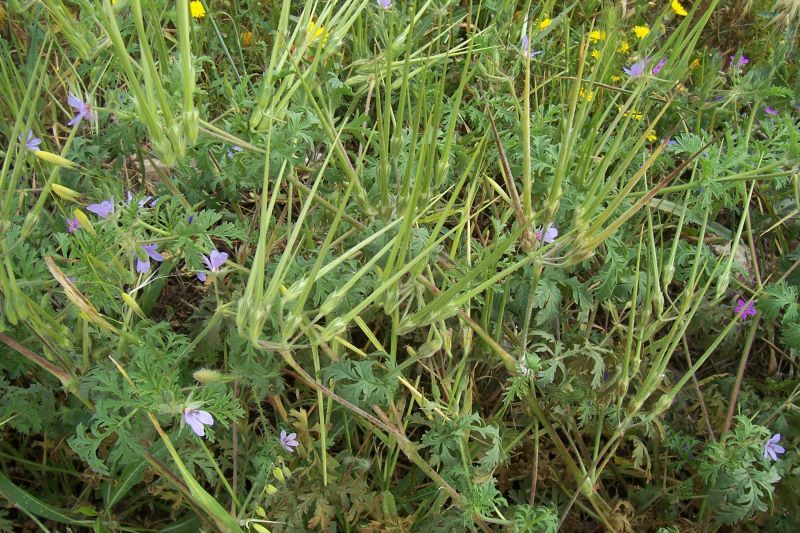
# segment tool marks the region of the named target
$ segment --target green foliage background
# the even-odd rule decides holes
[[[800,9],[793,1],[587,1],[395,0],[384,8],[376,0],[306,1],[11,0],[0,7],[0,491],[1,530],[332,531],[634,531],[797,530],[799,357],[800,351],[800,176],[797,23]],[[184,421],[186,409],[206,410],[215,419],[201,438]],[[90,104],[93,116],[71,126],[70,93]],[[156,245],[164,259],[141,271],[145,245]],[[766,440],[779,433],[784,450],[774,462],[765,453]],[[228,254],[220,269],[210,269],[206,260],[213,249]],[[107,219],[87,208],[105,199],[115,204]],[[298,447],[282,445],[281,434],[296,433]],[[644,65],[641,77],[625,73],[636,61]],[[752,301],[754,316],[738,313]]]

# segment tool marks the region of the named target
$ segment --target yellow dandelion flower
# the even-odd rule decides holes
[[[322,25],[317,26],[313,21],[309,21],[307,32],[311,35],[310,42],[311,44],[318,38],[322,38],[321,44],[324,46],[326,43],[330,34]]]
[[[206,15],[206,11],[202,3],[198,0],[194,0],[190,2],[190,10],[192,18],[204,18]]]
[[[690,68],[693,69],[699,68],[701,65],[700,61],[696,58],[690,65]]]
[[[602,31],[594,30],[589,33],[589,39],[596,42],[603,41],[606,37],[606,33]]]
[[[648,26],[646,25],[636,25],[638,26],[634,26],[633,31],[637,38],[641,39],[640,40],[645,38],[649,34],[650,30]]]
[[[671,5],[672,8],[676,15],[682,16],[684,17],[688,15],[688,13],[684,7],[679,0],[672,0]]]
[[[594,92],[590,90],[586,91],[582,88],[579,92],[579,97],[584,100],[588,102],[592,102],[594,98]]]
[[[543,30],[547,28],[551,25],[552,21],[552,19],[548,18],[544,18],[539,24],[539,30]]]
[[[621,80],[621,76],[617,75],[612,75],[611,77],[611,81],[613,82],[617,82]]]
[[[650,131],[647,136],[647,140],[651,142],[653,142],[657,140],[657,137],[654,130],[650,130]]]
[[[626,54],[630,51],[630,47],[628,42],[626,41],[622,41],[617,49],[617,52],[622,54]]]
[[[591,55],[591,57],[595,59],[595,60],[599,60],[601,57],[601,53],[600,51],[595,49],[596,50],[592,50]]]

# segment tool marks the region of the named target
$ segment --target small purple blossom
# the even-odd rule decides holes
[[[76,110],[76,115],[67,124],[68,126],[72,126],[78,123],[82,119],[89,121],[93,120],[93,116],[90,105],[86,102],[81,100],[70,92],[68,98],[68,103],[72,108]]]
[[[71,218],[73,219],[67,219],[66,222],[66,226],[67,232],[68,234],[72,234],[76,232],[80,227],[79,219],[75,218]]]
[[[211,414],[202,410],[192,409],[187,407],[184,411],[183,417],[186,424],[190,426],[192,430],[197,436],[204,437],[205,435],[205,426],[213,425],[214,420]]]
[[[188,223],[192,223],[193,219],[193,215],[191,215],[187,217],[187,221]]]
[[[105,200],[97,204],[91,204],[87,206],[87,210],[96,214],[105,220],[109,215],[114,212],[113,196],[109,200]]]
[[[666,63],[666,59],[663,58],[659,60],[657,64],[653,67],[652,72],[653,75],[656,75],[662,70]]]
[[[299,441],[297,439],[297,434],[293,432],[294,433],[287,434],[285,430],[281,430],[280,435],[280,444],[287,452],[292,453],[297,446],[299,445]]]
[[[220,268],[228,258],[228,254],[224,252],[220,252],[216,250],[212,250],[208,256],[202,255],[201,256],[209,271],[212,272],[218,272]],[[203,283],[206,279],[206,272],[198,272],[197,275],[198,279]]]
[[[743,55],[738,57],[738,60],[736,55],[730,55],[731,66],[734,67],[740,68],[749,63],[749,59]]]
[[[764,110],[766,114],[774,116],[779,114],[779,111],[776,109],[766,105]]]
[[[144,207],[152,198],[152,196],[148,195],[138,202],[138,208],[140,209]],[[130,205],[133,198],[131,191],[126,191],[126,205]],[[154,207],[158,200],[157,198],[146,207]]]
[[[383,9],[386,10],[390,9],[392,6],[392,0],[376,0],[378,5]]]
[[[521,45],[522,51],[527,53],[529,46],[529,39],[527,35],[523,35]],[[543,52],[541,49],[536,51],[531,51],[529,55],[531,59],[535,58],[538,55],[542,54]]]
[[[32,130],[28,130],[27,137],[20,133],[19,139],[21,143],[24,142],[26,149],[32,151],[38,151],[40,143],[43,141],[39,138],[34,136]]]
[[[650,62],[650,58],[646,57],[634,63],[629,67],[623,67],[623,72],[632,78],[637,78],[642,76],[647,66]]]
[[[148,245],[141,245],[141,248],[147,256],[143,259],[137,257],[136,264],[136,271],[139,273],[148,273],[150,270],[150,258],[158,262],[163,262],[164,258],[161,254],[157,252],[158,244],[150,244]]]
[[[243,151],[243,150],[240,146],[234,145],[232,147],[227,150],[226,154],[228,158],[232,158],[238,153]]]
[[[158,244],[150,244],[146,245],[142,245],[141,247],[149,257],[158,262],[163,262],[164,258],[161,254],[157,252]]]
[[[746,320],[750,316],[756,316],[756,309],[753,301],[746,301],[738,297],[736,306],[735,311],[741,320]]]
[[[781,438],[781,434],[775,434],[770,438],[766,441],[764,448],[764,458],[771,458],[772,461],[777,461],[778,459],[777,455],[785,453],[785,448],[778,444]]]
[[[559,233],[557,228],[551,223],[547,225],[545,229],[540,229],[536,231],[536,238],[546,244],[552,243],[555,240]]]

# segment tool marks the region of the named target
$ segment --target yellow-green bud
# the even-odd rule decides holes
[[[134,298],[126,292],[122,292],[121,295],[124,301],[136,314],[142,318],[146,318],[146,317],[142,310]]]
[[[220,372],[209,369],[204,368],[196,370],[193,374],[195,380],[201,383],[211,383],[218,382],[223,380],[223,376]]]
[[[82,196],[78,192],[66,187],[56,183],[51,185],[53,192],[63,199],[69,201],[76,201]]]
[[[78,167],[75,163],[57,154],[52,153],[47,151],[38,150],[34,152],[37,157],[43,161],[56,166],[71,169]]]
[[[86,214],[81,210],[76,208],[73,212],[74,216],[78,221],[81,228],[86,230],[93,235],[96,235],[96,232],[90,220]]]

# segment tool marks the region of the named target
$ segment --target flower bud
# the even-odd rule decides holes
[[[55,193],[64,200],[76,202],[81,196],[78,192],[66,187],[56,183],[55,183],[51,185],[51,187],[54,193]]]
[[[78,221],[81,228],[86,230],[93,235],[96,235],[96,232],[90,220],[86,214],[80,209],[76,208],[73,212],[74,216]]]
[[[285,481],[285,478],[282,471],[279,467],[275,467],[272,472],[276,479],[277,479],[282,482]]]
[[[123,300],[136,314],[142,318],[146,318],[146,316],[134,298],[129,294],[123,291],[121,294]]]
[[[204,384],[218,382],[223,380],[223,376],[220,372],[209,369],[203,368],[195,371],[193,374],[194,379],[199,382]]]
[[[47,151],[38,150],[34,152],[37,157],[43,161],[56,166],[71,169],[78,167],[75,163],[57,154],[52,153]]]
[[[269,495],[273,495],[277,493],[279,491],[278,490],[274,485],[270,484],[268,484],[265,489],[266,491]]]

